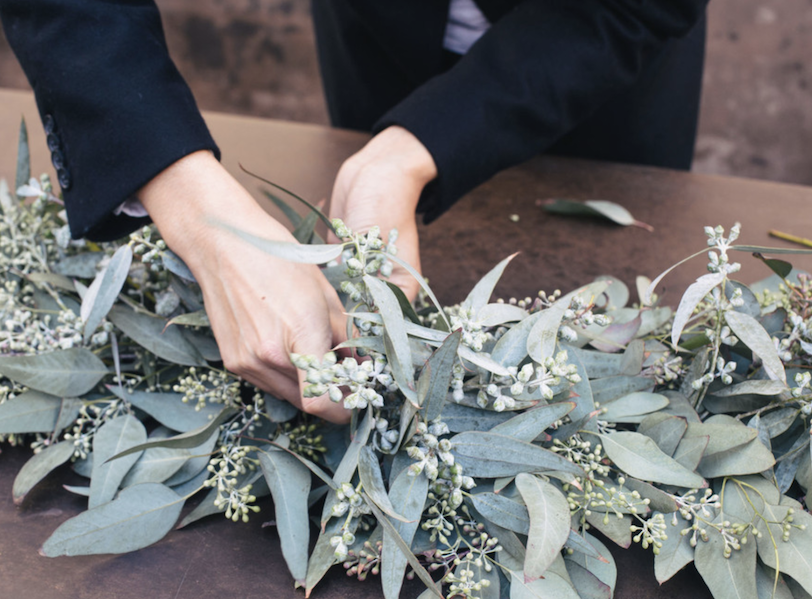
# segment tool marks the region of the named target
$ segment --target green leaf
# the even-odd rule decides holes
[[[679,533],[684,529],[690,528],[691,523],[685,521],[680,514],[676,514],[677,526],[673,525],[672,520],[673,516],[665,516],[666,527],[666,539],[661,540],[663,544],[658,554],[654,555],[655,577],[660,584],[670,579],[683,568],[694,560],[694,549],[690,544],[691,533],[684,536]]]
[[[734,334],[749,348],[761,358],[766,372],[771,379],[782,382],[787,381],[784,367],[770,336],[759,322],[751,316],[740,312],[728,311],[725,315],[725,320]]]
[[[552,213],[565,215],[601,217],[617,224],[625,226],[637,226],[653,233],[653,227],[635,219],[626,208],[616,203],[605,200],[587,200],[581,201],[569,199],[555,199],[547,201],[544,205],[545,210]]]
[[[204,407],[198,410],[196,404],[182,402],[183,394],[178,393],[135,391],[113,385],[108,385],[109,391],[121,399],[144,411],[166,427],[179,432],[188,432],[208,425],[211,420],[221,412],[221,406],[207,403]]]
[[[313,589],[323,577],[333,564],[336,563],[334,547],[330,543],[331,537],[337,535],[344,523],[344,519],[336,518],[326,524],[317,539],[313,550],[309,558],[305,584],[305,596],[309,597]]]
[[[683,437],[673,455],[673,458],[684,467],[690,470],[695,470],[698,466],[701,460],[705,450],[709,442],[709,436],[699,436],[701,437],[685,438]]]
[[[691,317],[695,309],[711,290],[721,284],[726,275],[723,271],[716,273],[711,273],[701,276],[692,284],[688,288],[683,295],[674,317],[671,333],[671,340],[674,346],[678,346],[680,337],[683,329]]]
[[[695,552],[695,563],[696,567],[715,599],[758,599],[756,587],[755,571],[757,562],[756,557],[756,548],[754,543],[742,544],[740,550],[734,551],[728,559],[723,556],[724,542],[721,534],[709,525],[706,529],[709,538],[707,542],[698,542]]]
[[[604,450],[609,458],[620,468],[629,475],[645,481],[654,482],[688,488],[703,488],[708,486],[707,482],[700,476],[681,465],[674,459],[662,452],[653,440],[641,434],[632,432],[617,432],[612,434],[603,434],[597,435],[601,440]]]
[[[458,463],[462,465],[466,474],[473,477],[494,478],[517,475],[522,472],[544,472],[549,471],[566,472],[581,476],[585,476],[581,468],[557,454],[541,447],[505,436],[487,432],[471,431],[460,433],[451,439],[452,449]]]
[[[413,403],[417,402],[412,366],[412,357],[407,334],[404,324],[403,313],[396,297],[384,282],[374,277],[365,274],[364,281],[381,315],[385,329],[384,340],[388,338],[391,342],[391,348],[394,355],[387,353],[387,357],[392,365],[393,374],[401,391]]]
[[[473,493],[470,498],[474,507],[484,518],[501,527],[519,534],[527,535],[530,527],[530,517],[526,506],[512,499],[490,492]]]
[[[109,312],[108,317],[112,322],[137,344],[159,357],[175,364],[190,366],[206,366],[205,361],[198,350],[190,343],[178,328],[166,328],[166,319],[141,313],[119,306],[114,306]]]
[[[92,389],[109,371],[102,361],[94,354],[85,348],[72,348],[35,355],[25,356],[0,356],[0,374],[20,384],[35,390],[61,397],[75,397],[83,395]]]
[[[520,441],[531,442],[544,432],[546,428],[571,412],[576,405],[572,402],[559,402],[533,408],[517,415],[508,420],[493,427],[490,432],[514,438]]]
[[[793,525],[789,535],[789,540],[784,542],[782,532],[782,522],[787,516],[791,508],[787,506],[766,504],[764,508],[763,517],[757,520],[756,527],[762,535],[757,539],[758,555],[765,564],[790,576],[803,587],[807,593],[812,593],[812,517],[805,511],[796,509],[792,515]],[[794,526],[806,525],[806,529],[802,530]]]
[[[476,321],[484,327],[498,326],[510,322],[519,322],[528,316],[528,311],[518,306],[506,303],[492,303],[484,306],[476,313]]]
[[[42,547],[41,553],[48,557],[100,554],[126,553],[140,549],[158,541],[172,528],[180,513],[184,501],[174,491],[160,484],[149,483],[124,489],[117,499],[86,511],[60,525]]]
[[[414,307],[400,287],[388,281],[384,281],[395,296],[405,317],[414,324],[420,324],[420,319],[414,309]]]
[[[491,353],[491,358],[500,364],[507,367],[514,366],[518,366],[528,354],[527,347],[527,342],[531,328],[532,330],[543,313],[543,311],[531,315],[521,321],[516,325],[510,328],[496,343]]]
[[[750,442],[732,449],[703,457],[697,471],[707,478],[715,478],[725,476],[752,474],[762,472],[771,468],[775,465],[775,459],[771,451],[764,446],[757,438]]]
[[[237,409],[233,408],[223,408],[217,416],[204,426],[183,433],[169,438],[157,439],[140,444],[115,454],[110,457],[104,459],[117,460],[125,456],[154,447],[179,448],[194,448],[200,445],[204,442],[225,422],[237,413]]]
[[[52,272],[68,277],[74,277],[88,279],[94,278],[98,273],[97,266],[100,262],[106,256],[105,252],[96,251],[67,256],[52,266]]]
[[[83,327],[84,343],[88,342],[98,326],[114,304],[126,281],[132,261],[133,255],[131,247],[126,244],[117,249],[105,268],[96,275],[82,301],[80,314],[84,323]]]
[[[462,303],[462,307],[473,310],[475,314],[488,303],[495,287],[507,266],[517,254],[514,253],[501,261],[481,279],[477,283]]]
[[[512,414],[508,412],[497,412],[482,410],[478,408],[462,405],[451,402],[447,402],[444,407],[441,417],[442,421],[448,425],[450,432],[487,431],[491,429],[495,426],[512,418]]]
[[[231,233],[269,255],[296,263],[309,264],[324,264],[340,257],[344,248],[343,244],[302,245],[298,243],[278,241],[257,236],[223,223],[217,223],[218,226]]]
[[[776,274],[783,279],[787,278],[793,270],[792,264],[783,260],[775,259],[769,259],[759,252],[753,252],[753,256],[764,263],[767,266]]]
[[[657,286],[667,274],[679,266],[698,256],[706,254],[706,250],[700,250],[676,263],[665,270],[652,281],[651,281],[641,299],[641,303],[646,306],[651,305],[653,293]]]
[[[191,450],[157,447],[153,447],[144,451],[128,472],[120,484],[121,488],[125,488],[144,483],[164,483],[181,469],[190,458],[192,454]]]
[[[0,404],[0,434],[49,433],[53,433],[62,408],[62,400],[58,397],[35,391],[28,391],[12,399]]]
[[[161,258],[163,266],[169,271],[179,277],[189,282],[196,282],[194,275],[182,259],[170,249],[164,249],[161,253]]]
[[[609,377],[591,380],[589,383],[594,402],[604,405],[611,401],[629,394],[649,390],[655,386],[653,380],[644,377],[619,375],[619,376]]]
[[[686,432],[688,425],[684,418],[672,415],[661,413],[656,413],[645,417],[636,431],[653,439],[660,449],[666,454],[672,456]]]
[[[753,252],[777,254],[812,254],[812,249],[790,248],[782,248],[761,246],[745,245],[734,245],[727,248],[731,250],[749,252]]]
[[[22,117],[19,131],[17,161],[15,183],[15,190],[28,183],[31,176],[30,161],[30,152],[27,127],[24,119]],[[21,201],[23,198],[18,196]]]
[[[617,579],[617,567],[614,558],[608,548],[597,538],[584,530],[584,540],[595,548],[597,555],[592,555],[582,552],[578,552],[565,556],[565,562],[574,562],[597,577],[599,581],[606,585],[614,592]]]
[[[213,431],[211,436],[205,441],[197,447],[186,450],[190,454],[189,458],[176,473],[163,482],[167,485],[174,488],[187,482],[197,477],[200,472],[205,470],[208,464],[215,446],[219,438],[219,431]]]
[[[688,424],[685,436],[687,438],[709,436],[709,441],[704,453],[705,457],[732,449],[753,441],[757,436],[757,431],[747,426],[735,418],[726,415],[720,414],[709,417],[705,422],[697,423],[692,422]]]
[[[406,518],[398,513],[393,506],[386,491],[380,467],[377,456],[374,450],[370,446],[365,446],[360,449],[358,465],[358,471],[360,480],[364,490],[371,500],[385,513],[392,518],[406,522]]]
[[[93,437],[93,468],[91,474],[89,507],[93,508],[108,502],[112,500],[126,474],[138,459],[140,454],[140,450],[132,449],[145,441],[147,437],[146,430],[139,420],[129,415],[123,415],[108,421],[100,427]],[[127,458],[108,462],[107,460],[129,449]]]
[[[319,214],[311,211],[305,216],[295,228],[293,232],[293,235],[297,242],[301,244],[309,244],[313,237],[316,225],[319,221]]]
[[[630,516],[624,515],[619,518],[614,514],[596,512],[592,512],[587,518],[587,523],[622,548],[626,549],[630,546],[632,541],[630,528],[632,521]]]
[[[603,410],[600,419],[610,422],[633,423],[642,421],[645,415],[659,410],[669,405],[669,400],[664,396],[660,394],[647,392],[636,392],[614,400],[601,406]]]
[[[793,599],[793,595],[787,583],[781,575],[774,570],[760,563],[756,570],[756,579],[757,591],[759,599]]]
[[[572,585],[559,575],[551,572],[546,573],[544,578],[526,580],[526,573],[518,572],[510,572],[510,599],[581,599]]]
[[[428,422],[435,420],[440,416],[444,408],[453,373],[452,368],[457,359],[457,353],[461,339],[461,331],[458,330],[448,336],[441,346],[434,352],[427,362],[418,380],[418,404],[422,407],[423,417]]]
[[[566,559],[567,569],[571,580],[578,594],[581,599],[612,599],[612,589],[598,579],[596,575],[578,564]]]
[[[210,321],[205,310],[199,310],[194,312],[186,313],[178,315],[170,319],[166,324],[167,327],[174,325],[178,325],[196,327],[211,327]]]
[[[379,511],[375,515],[379,522],[384,527],[381,555],[381,580],[385,599],[396,599],[399,595],[407,564],[411,564],[414,569],[415,562],[419,567],[415,571],[428,588],[432,589],[438,596],[442,596],[426,571],[417,561],[410,549],[412,541],[419,525],[428,492],[428,480],[424,474],[410,476],[407,470],[403,470],[392,483],[389,494],[391,505],[410,522],[391,521]],[[375,512],[378,508],[370,501],[370,506]]]
[[[282,450],[260,451],[258,455],[263,473],[270,489],[274,504],[276,527],[279,535],[283,556],[292,575],[298,584],[304,584],[307,572],[309,533],[308,504],[307,500],[311,485],[311,478],[309,470],[295,458]]]
[[[48,446],[39,453],[32,456],[22,467],[15,478],[12,491],[14,503],[18,505],[22,503],[29,491],[55,469],[65,463],[72,457],[75,447],[72,441],[64,441]]]
[[[264,394],[264,404],[265,412],[271,422],[280,423],[288,422],[298,415],[300,411],[296,406],[286,401],[280,400],[268,394]]]
[[[742,382],[713,391],[713,395],[720,397],[727,397],[741,395],[761,395],[770,396],[777,395],[787,390],[787,386],[785,382],[776,380],[747,380]]]
[[[262,193],[275,204],[290,222],[294,228],[297,227],[302,220],[302,216],[285,201],[276,195],[264,189]]]
[[[632,478],[626,478],[625,485],[632,491],[636,491],[640,494],[641,498],[649,500],[649,508],[653,511],[659,511],[665,513],[671,513],[677,511],[678,506],[673,496],[663,491],[651,484]]]
[[[538,578],[542,576],[559,553],[568,537],[570,529],[570,515],[569,506],[566,499],[556,487],[538,477],[525,473],[519,473],[516,478],[516,485],[526,504],[530,519],[526,556],[524,564],[524,574],[531,578]]]

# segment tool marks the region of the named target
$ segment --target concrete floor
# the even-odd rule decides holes
[[[810,0],[711,0],[709,7],[708,50],[699,137],[694,170],[699,172],[727,174],[812,185],[812,4]],[[319,82],[307,0],[159,0],[171,53],[189,82],[201,108],[318,123],[328,122]],[[0,87],[27,88],[27,83],[4,40],[0,38]]]

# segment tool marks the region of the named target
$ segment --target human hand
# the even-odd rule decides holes
[[[344,162],[336,178],[330,206],[330,218],[340,218],[353,232],[364,232],[378,224],[385,242],[391,229],[398,229],[398,256],[420,272],[419,246],[415,210],[422,191],[426,184],[437,176],[437,170],[432,156],[415,136],[401,126],[391,126],[374,137],[358,152]],[[400,287],[409,299],[415,299],[420,284],[402,268],[396,267],[388,280]]]
[[[142,188],[138,195],[169,247],[187,263],[202,289],[206,308],[226,368],[258,387],[291,402],[304,411],[337,422],[348,421],[350,413],[339,403],[333,403],[325,396],[314,398],[303,398],[304,373],[292,366],[290,353],[311,354],[320,357],[346,338],[344,311],[336,293],[316,266],[297,264],[270,256],[217,223],[260,237],[296,243],[288,230],[265,212],[239,183],[233,179],[208,151],[192,153],[173,164]]]

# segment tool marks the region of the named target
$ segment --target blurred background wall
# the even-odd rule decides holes
[[[735,175],[812,185],[812,0],[710,0],[708,49],[699,136],[694,171]],[[327,116],[319,82],[308,0],[159,0],[171,53],[193,90],[201,108],[229,112],[326,124]],[[28,88],[26,80],[0,33],[0,87]]]

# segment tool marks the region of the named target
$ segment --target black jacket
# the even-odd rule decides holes
[[[408,128],[426,145],[437,163],[439,176],[422,197],[420,208],[432,220],[468,190],[500,170],[546,150],[585,156],[684,168],[689,165],[695,133],[704,33],[701,22],[707,0],[476,0],[494,25],[451,70],[441,47],[449,0],[312,0],[320,60],[332,120],[336,125],[377,131],[393,123]],[[188,89],[168,55],[157,8],[151,0],[0,0],[0,20],[35,92],[74,235],[108,240],[139,226],[138,220],[111,214],[114,208],[167,166],[183,156],[200,149],[217,150]]]

